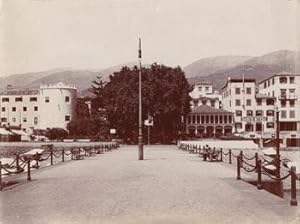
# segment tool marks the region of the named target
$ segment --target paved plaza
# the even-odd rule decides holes
[[[300,223],[300,207],[289,207],[289,199],[281,199],[263,190],[259,191],[256,187],[243,181],[237,181],[235,166],[216,162],[204,162],[195,155],[178,150],[176,146],[157,146],[145,147],[145,161],[137,161],[138,153],[137,146],[122,146],[121,149],[79,161],[71,161],[31,172],[33,181],[24,183],[0,192],[0,219],[1,223],[32,223],[56,223],[120,223],[124,224],[131,223],[141,224],[154,223],[166,224],[171,223],[241,223],[245,224],[258,223]]]

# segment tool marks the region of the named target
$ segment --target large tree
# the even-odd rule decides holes
[[[187,114],[190,109],[189,105],[190,99],[189,95],[190,87],[181,68],[179,67],[174,68],[156,64],[152,64],[150,67],[142,69],[142,98],[143,120],[147,119],[148,113],[152,116],[154,121],[154,125],[152,129],[152,139],[157,142],[165,143],[176,138],[180,130],[181,118]],[[126,140],[130,139],[136,142],[138,130],[138,67],[131,68],[124,67],[119,71],[110,76],[110,81],[104,86],[104,106],[106,110],[111,127],[117,129],[118,135]]]

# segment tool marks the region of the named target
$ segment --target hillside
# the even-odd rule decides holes
[[[216,89],[220,89],[225,83],[228,77],[235,78],[241,78],[244,72],[245,78],[255,78],[258,82],[272,75],[277,74],[283,72],[290,72],[292,73],[300,71],[300,57],[299,52],[296,52],[283,50],[270,53],[259,57],[255,57],[248,60],[241,64],[229,69],[219,70],[218,72],[212,73],[206,76],[195,76],[189,78],[189,83],[194,84],[203,81],[211,81]]]
[[[220,70],[228,69],[236,66],[250,59],[251,59],[251,57],[245,56],[216,56],[218,57],[213,57],[205,58],[198,60],[186,66],[183,70],[185,71],[186,77],[193,77],[198,76],[196,77],[205,76],[214,73]]]

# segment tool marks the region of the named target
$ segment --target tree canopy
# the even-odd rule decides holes
[[[190,87],[181,68],[177,67],[174,68],[156,64],[153,64],[149,67],[142,69],[142,107],[143,121],[147,119],[148,113],[152,116],[154,121],[154,125],[152,129],[152,141],[164,143],[168,142],[177,137],[181,129],[181,118],[189,112],[190,108],[190,99],[189,95]],[[120,71],[113,74],[102,90],[104,107],[106,109],[108,118],[111,128],[116,128],[119,136],[126,140],[137,141],[138,125],[138,68],[123,67]]]

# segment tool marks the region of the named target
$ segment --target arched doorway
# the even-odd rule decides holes
[[[205,130],[205,127],[203,126],[198,126],[197,129],[198,134],[197,135],[202,138],[203,138]]]
[[[222,136],[223,131],[223,127],[221,126],[216,126],[215,129],[215,137],[219,137]]]
[[[206,129],[206,136],[209,138],[214,137],[214,127],[212,126],[207,126]]]
[[[194,137],[195,135],[195,130],[196,130],[194,126],[189,126],[188,129],[188,134],[190,137]]]
[[[227,136],[232,134],[232,127],[230,126],[225,126],[224,129],[224,134]]]

